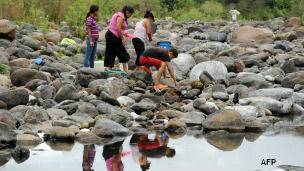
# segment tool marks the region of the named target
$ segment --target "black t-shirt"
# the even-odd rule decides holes
[[[171,59],[168,54],[168,51],[162,48],[150,48],[146,50],[145,50],[142,55],[142,56],[146,57],[150,57],[153,58],[158,59],[164,62],[170,62],[171,60]]]

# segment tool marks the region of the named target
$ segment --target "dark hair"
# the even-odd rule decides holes
[[[168,146],[167,151],[168,149],[168,153],[166,153],[166,157],[170,158],[174,157],[176,153],[175,149],[169,148]]]
[[[150,169],[150,164],[152,163],[148,163],[145,165],[140,165],[142,171],[145,171]]]
[[[176,48],[172,48],[168,51],[171,52],[172,52],[174,57],[177,58],[179,53],[178,52]]]
[[[147,10],[144,16],[144,18],[148,18],[151,17],[152,21],[154,21],[154,17],[153,13],[149,10]]]
[[[126,13],[128,10],[128,12],[133,14],[134,12],[134,8],[130,6],[125,5],[127,6],[124,6],[122,10],[120,11],[124,14],[125,18],[125,19],[127,23],[127,17]]]
[[[91,5],[90,8],[89,12],[87,13],[85,21],[87,20],[87,19],[90,15],[90,14],[94,13],[99,10],[99,9],[98,5]]]

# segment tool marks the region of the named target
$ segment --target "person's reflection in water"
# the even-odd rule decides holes
[[[129,152],[122,152],[122,147],[123,141],[121,141],[113,144],[107,145],[106,144],[103,148],[103,152],[102,154],[104,158],[106,163],[107,171],[123,171],[124,169],[124,165],[121,159],[125,156],[131,153]]]
[[[132,154],[133,159],[136,163],[140,165],[142,171],[145,171],[149,169],[150,168],[150,164],[151,164],[149,160],[148,162],[148,158],[147,156],[140,153],[138,145],[139,140],[141,136],[142,135],[137,134],[133,134],[130,140],[130,146]]]
[[[83,160],[82,166],[83,170],[84,171],[95,171],[92,168],[95,158],[96,152],[94,143],[93,145],[84,145]]]

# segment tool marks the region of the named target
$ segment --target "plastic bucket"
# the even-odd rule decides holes
[[[157,42],[157,47],[163,48],[168,50],[172,49],[172,43],[168,41],[161,41]]]

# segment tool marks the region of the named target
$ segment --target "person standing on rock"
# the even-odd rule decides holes
[[[237,22],[237,16],[240,15],[240,12],[234,8],[233,10],[230,10],[230,14],[232,15],[232,23],[236,24]]]
[[[139,62],[140,57],[144,51],[145,49],[145,42],[147,41],[147,37],[150,42],[152,41],[152,22],[154,22],[154,16],[152,12],[150,11],[146,11],[145,15],[143,20],[136,23],[135,31],[134,34],[135,38],[132,39],[132,42],[135,49],[137,55],[136,62],[137,69],[138,69],[140,65],[140,60]]]
[[[130,6],[124,6],[122,10],[122,11],[115,13],[109,23],[108,30],[105,35],[106,41],[106,47],[104,65],[106,68],[106,70],[110,70],[114,67],[116,55],[121,63],[123,63],[123,69],[126,73],[128,70],[128,66],[127,62],[129,61],[130,57],[124,45],[126,41],[126,39],[131,37],[131,35],[125,31],[128,25],[127,19],[133,15],[134,11],[134,9]]]
[[[87,13],[86,20],[86,43],[87,45],[85,53],[84,62],[84,67],[87,67],[94,68],[94,65],[97,47],[97,42],[99,38],[99,26],[98,26],[96,21],[98,17],[99,12],[99,8],[97,5],[93,5],[90,7],[90,11]]]
[[[161,78],[167,68],[176,86],[178,87],[178,84],[173,71],[171,61],[172,58],[177,58],[178,56],[178,51],[174,48],[167,50],[163,48],[152,48],[145,50],[140,58],[140,63],[148,74],[152,75],[152,73],[149,67],[153,66],[157,68],[159,70],[158,71],[155,82],[154,87],[155,90],[158,91],[162,89],[167,88],[168,86],[161,83]]]

